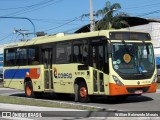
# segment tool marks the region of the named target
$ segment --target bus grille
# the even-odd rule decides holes
[[[148,86],[146,87],[134,88],[127,88],[127,91],[130,93],[135,93],[135,91],[140,90],[144,91],[142,92],[144,93],[148,91],[150,87]]]
[[[153,76],[149,74],[150,75],[119,75],[125,80],[136,80],[149,79]]]

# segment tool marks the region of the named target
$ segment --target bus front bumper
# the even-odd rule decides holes
[[[113,96],[122,95],[137,94],[150,93],[152,93],[156,92],[157,84],[155,83],[147,85],[137,85],[127,86],[129,85],[125,86],[126,85],[121,86],[113,83],[110,83],[109,86],[109,95]]]

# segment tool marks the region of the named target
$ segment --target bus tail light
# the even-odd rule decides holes
[[[117,85],[123,86],[124,85],[116,76],[112,75],[113,79]]]
[[[152,82],[152,84],[157,82],[157,75],[156,73]]]

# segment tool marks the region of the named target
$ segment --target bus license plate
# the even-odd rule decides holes
[[[136,89],[135,94],[142,94],[144,92],[141,90],[137,90]]]

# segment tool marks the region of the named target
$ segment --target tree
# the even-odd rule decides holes
[[[121,5],[118,3],[111,4],[108,0],[108,3],[107,1],[104,8],[97,11],[96,14],[97,16],[101,15],[102,17],[102,19],[96,23],[95,30],[96,30],[112,29],[113,28],[118,29],[122,27],[129,26],[127,22],[122,19],[122,17],[127,16],[129,16],[125,13],[118,13],[114,15],[113,12],[114,14],[115,9],[118,10],[116,9],[121,9]]]

